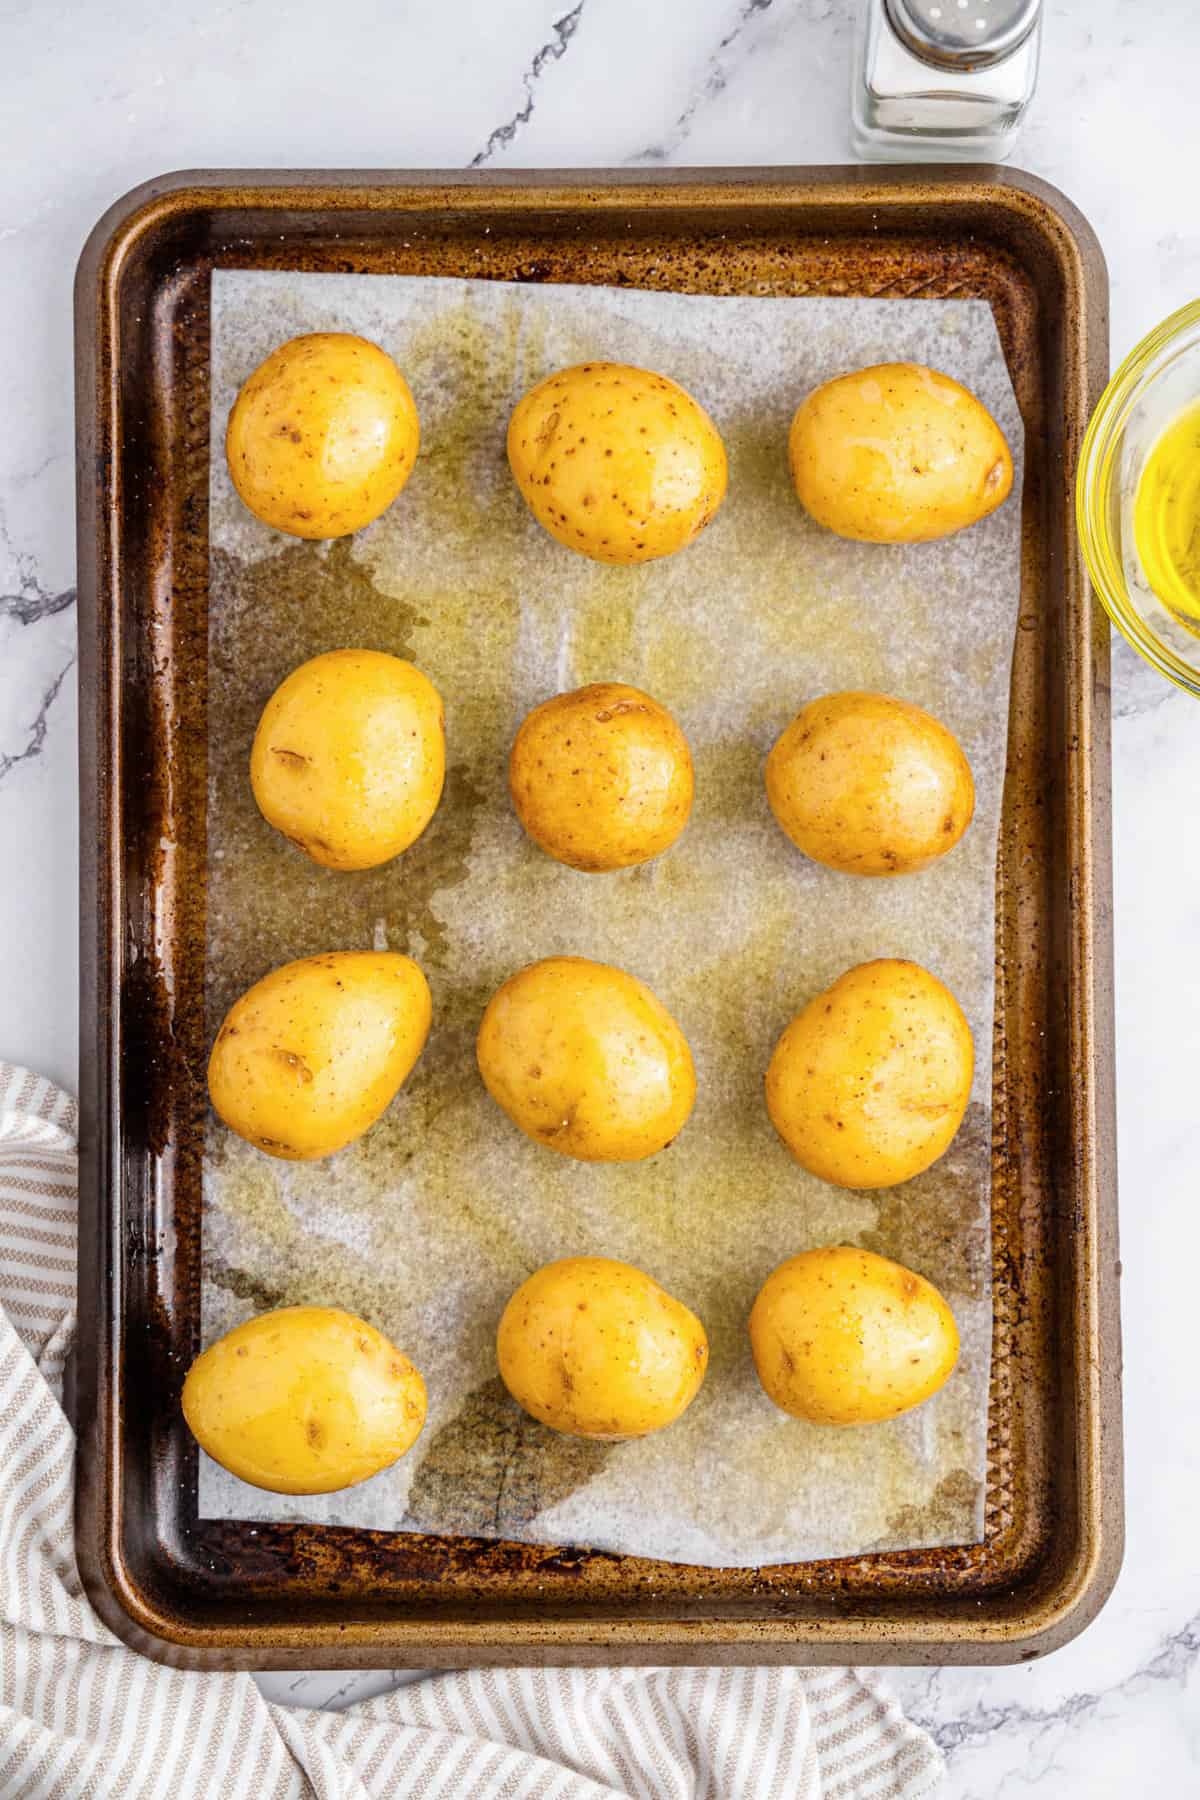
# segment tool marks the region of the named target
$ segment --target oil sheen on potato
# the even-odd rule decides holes
[[[1200,635],[1200,401],[1181,413],[1156,442],[1146,462],[1137,489],[1134,510],[1135,546],[1145,578],[1154,593],[1187,627]]]

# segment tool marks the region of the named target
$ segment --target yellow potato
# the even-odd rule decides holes
[[[322,654],[301,665],[274,691],[261,716],[250,758],[251,787],[263,817],[316,862],[335,869],[358,870],[382,864],[407,849],[424,831],[439,804],[445,773],[444,712],[438,689],[408,661],[373,650],[347,649]]]
[[[766,1104],[777,1133],[803,1167],[822,1180],[850,1189],[872,1189],[903,1183],[932,1164],[946,1151],[959,1127],[969,1099],[973,1073],[973,1044],[970,1029],[955,997],[933,976],[914,962],[882,959],[854,966],[814,999],[789,1024],[776,1044],[766,1076]]]
[[[540,1422],[561,1433],[593,1439],[641,1438],[672,1423],[688,1408],[703,1382],[708,1356],[707,1338],[701,1320],[635,1266],[604,1257],[583,1256],[546,1264],[523,1283],[508,1303],[498,1328],[497,1353],[501,1378],[517,1403]]]
[[[974,786],[970,767],[956,738],[934,717],[913,704],[874,693],[852,691],[825,696],[808,704],[780,736],[767,759],[765,778],[769,803],[784,833],[810,858],[836,870],[867,876],[897,875],[922,869],[956,845],[974,816]]]
[[[695,1103],[695,1074],[690,1050],[682,1031],[655,995],[635,977],[617,968],[574,957],[552,957],[528,966],[507,980],[488,1003],[478,1035],[477,1056],[481,1075],[493,1099],[530,1139],[578,1160],[628,1162],[654,1155],[678,1136]]]
[[[667,377],[620,363],[590,362],[553,373],[527,393],[512,413],[507,438],[509,462],[520,491],[539,523],[560,542],[592,559],[631,565],[671,554],[689,544],[713,518],[726,491],[727,463],[723,443],[712,420],[693,398]]]
[[[214,1042],[208,1069],[209,1092],[216,1112],[233,1131],[269,1154],[287,1160],[316,1160],[332,1154],[365,1132],[387,1107],[421,1055],[431,1022],[431,997],[425,977],[415,962],[396,953],[347,951],[322,954],[281,965],[249,989],[230,1007]]]
[[[867,1250],[841,1246],[809,1250],[784,1262],[766,1279],[750,1315],[749,1331],[758,1377],[771,1400],[786,1413],[816,1424],[845,1426],[887,1420],[920,1405],[943,1386],[958,1361],[959,1339],[954,1317],[939,1291],[920,1275]]]
[[[977,522],[1001,506],[1012,488],[1013,466],[1007,443],[993,418],[969,390],[937,370],[906,362],[877,365],[828,381],[804,399],[793,419],[789,440],[789,463],[798,498],[814,519],[842,537],[880,543],[910,543],[945,537]]]
[[[270,527],[305,539],[328,539],[355,532],[376,518],[394,501],[411,475],[419,446],[419,421],[412,395],[401,371],[385,352],[364,338],[344,333],[314,333],[291,339],[274,351],[244,383],[231,410],[226,433],[226,453],[233,484],[247,508]]]
[[[181,1403],[187,1424],[205,1452],[241,1479],[271,1492],[317,1495],[363,1482],[401,1457],[418,1438],[426,1416],[426,1389],[419,1371],[376,1328],[345,1311],[317,1306],[293,1306],[264,1313],[232,1329],[195,1359],[185,1380]]]
[[[508,766],[513,806],[528,835],[550,856],[581,871],[607,871],[647,862],[674,842],[688,821],[693,795],[693,766],[686,738],[671,714],[649,695],[619,683],[597,683],[551,699],[527,715],[514,742]]]

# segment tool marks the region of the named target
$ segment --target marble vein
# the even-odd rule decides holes
[[[949,1720],[913,1708],[912,1717],[932,1735],[949,1762],[960,1752],[978,1746],[1003,1732],[1023,1732],[1035,1741],[1057,1726],[1069,1730],[1088,1723],[1101,1705],[1114,1700],[1135,1700],[1159,1683],[1172,1683],[1184,1688],[1194,1668],[1200,1665],[1200,1612],[1163,1639],[1152,1656],[1120,1681],[1095,1691],[1083,1690],[1067,1695],[1056,1705],[1036,1708],[1018,1703],[990,1705],[981,1701]],[[936,1671],[929,1685],[929,1700],[935,1699],[944,1670]]]
[[[198,42],[193,8],[106,8],[103,55],[78,3],[5,8],[0,76],[15,153],[5,166],[0,251],[13,273],[1,296],[0,377],[10,434],[0,491],[0,738],[6,842],[24,846],[19,868],[0,887],[0,940],[20,946],[0,982],[0,1020],[9,1050],[72,1086],[76,1056],[73,884],[60,879],[74,851],[68,665],[72,628],[68,482],[48,467],[73,455],[63,388],[70,378],[70,268],[101,204],[159,167],[279,159],[313,166],[350,141],[358,162],[445,162],[481,145],[476,166],[525,159],[563,165],[596,161],[595,144],[648,145],[645,161],[837,163],[846,159],[843,66],[859,0],[717,0],[679,9],[649,50],[642,22],[673,9],[590,0],[585,30],[575,0],[556,0],[519,28],[493,0],[388,10],[388,55],[356,60],[353,79],[331,80],[326,10],[303,2],[289,9],[287,55],[264,56],[280,22],[271,0],[238,0]],[[1200,1795],[1200,1628],[1195,1539],[1196,1433],[1165,1426],[1192,1413],[1188,1248],[1200,1242],[1190,1171],[1200,1134],[1187,1072],[1195,1056],[1195,1008],[1171,1004],[1194,941],[1200,843],[1179,825],[1177,800],[1195,763],[1198,723],[1185,695],[1167,685],[1118,638],[1112,646],[1121,1025],[1118,1058],[1126,1227],[1125,1356],[1131,1467],[1152,1456],[1153,1476],[1132,1489],[1128,1575],[1081,1645],[1024,1671],[906,1670],[896,1684],[952,1757],[944,1800],[1042,1794],[1061,1800]],[[1200,14],[1192,0],[1134,9],[1118,0],[1060,0],[1049,9],[1039,93],[1014,161],[1064,189],[1098,229],[1111,267],[1113,362],[1154,324],[1200,291],[1200,235],[1191,229],[1200,120],[1189,86],[1200,45]],[[289,1673],[260,1678],[273,1699],[338,1705],[413,1679],[414,1671]],[[379,40],[379,9],[368,0],[345,0],[343,37]],[[656,65],[635,98],[613,69],[650,54]],[[296,111],[296,92],[320,93],[325,104]],[[505,35],[512,64],[496,69],[496,36]],[[165,108],[150,95],[149,72],[171,97]],[[580,105],[557,104],[578,74]]]
[[[1111,683],[1113,698],[1113,718],[1118,719],[1139,718],[1159,710],[1169,701],[1180,698],[1183,691],[1165,678],[1139,655],[1120,634],[1114,632],[1112,640],[1112,660]]]
[[[1164,677],[1159,676],[1158,680],[1164,691],[1138,696],[1132,696],[1120,702],[1114,707],[1113,716],[1117,719],[1139,718],[1158,711],[1169,701],[1182,695],[1184,691],[1167,683]]]
[[[10,753],[0,753],[0,781],[4,780],[17,765],[36,759],[40,755],[45,745],[49,723],[49,716],[65,680],[76,661],[76,654],[73,650],[66,663],[54,678],[44,693],[22,750]]]
[[[476,168],[487,164],[497,152],[506,149],[533,115],[537,85],[548,65],[560,61],[564,57],[580,23],[586,0],[578,0],[578,4],[553,22],[551,39],[539,48],[521,78],[526,100],[509,120],[491,131],[483,148],[472,158],[470,166]]]
[[[725,90],[734,71],[743,59],[741,49],[736,56],[730,56],[758,17],[770,11],[776,0],[743,0],[733,23],[708,58],[703,79],[664,137],[638,151],[629,161],[668,161],[678,150],[689,134],[696,115]]]
[[[23,583],[20,592],[0,595],[0,619],[10,619],[23,626],[28,626],[67,610],[76,602],[76,590],[72,587],[53,593],[31,578]]]
[[[1118,719],[1139,718],[1159,710],[1172,700],[1181,697],[1185,692],[1154,671],[1154,684],[1145,686],[1125,695],[1116,702],[1113,709],[1113,717]]]
[[[36,559],[29,551],[20,547],[9,528],[6,507],[0,502],[0,550],[6,553],[15,573],[18,590],[16,594],[0,595],[0,619],[15,618],[22,624],[35,622],[39,618],[66,609],[75,599],[75,588],[68,589],[52,597],[38,576]],[[47,455],[37,467],[9,482],[14,487],[24,487],[36,481],[41,474],[62,457],[62,452],[54,451]]]

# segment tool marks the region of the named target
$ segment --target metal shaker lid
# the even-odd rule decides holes
[[[886,15],[896,35],[915,57],[935,67],[948,70],[985,69],[1002,61],[1018,49],[1036,25],[1041,11],[1041,0],[884,0]]]

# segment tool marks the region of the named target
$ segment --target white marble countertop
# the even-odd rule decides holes
[[[72,274],[81,243],[100,211],[127,188],[165,169],[193,166],[439,166],[816,163],[845,160],[854,0],[463,0],[444,7],[342,0],[333,12],[308,0],[92,5],[83,0],[0,6],[0,323],[0,831],[0,1051],[73,1086],[76,1078],[76,818],[73,571]],[[1116,931],[1129,1525],[1125,1571],[1104,1613],[1078,1641],[1045,1661],[1009,1670],[892,1671],[889,1680],[947,1751],[951,1800],[992,1800],[1036,1790],[1061,1800],[1147,1790],[1173,1797],[1200,1792],[1200,1439],[1196,1426],[1191,1256],[1200,1254],[1194,1171],[1200,1158],[1200,1014],[1194,986],[1200,925],[1200,830],[1176,813],[1200,771],[1200,708],[1140,666],[1121,644],[1115,654]],[[1059,185],[1089,216],[1109,256],[1114,359],[1170,310],[1200,293],[1200,116],[1192,83],[1200,52],[1200,16],[1193,1],[1049,0],[1041,86],[1014,161]],[[390,1678],[267,1677],[274,1696],[342,1704]]]

